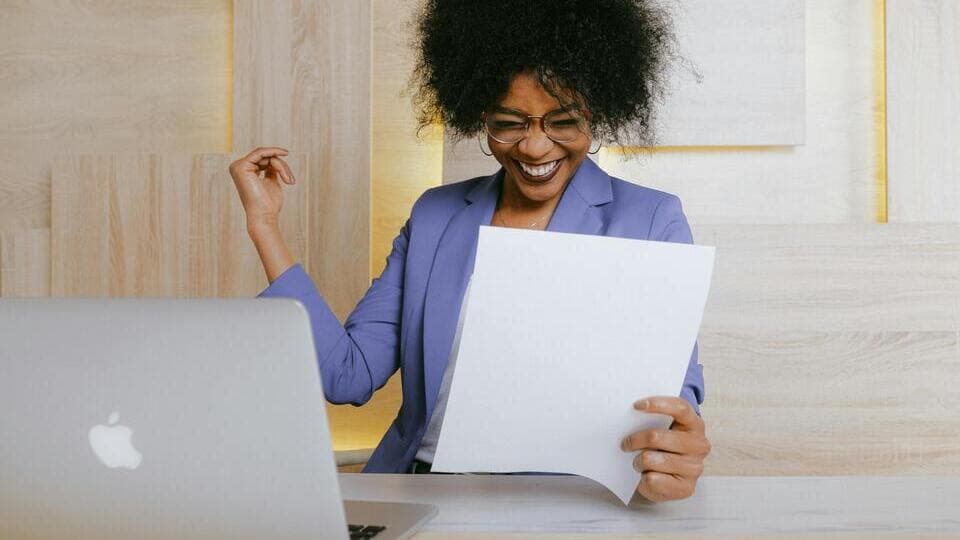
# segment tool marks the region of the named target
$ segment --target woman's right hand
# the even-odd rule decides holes
[[[295,263],[279,229],[279,216],[282,206],[282,189],[281,180],[288,185],[294,185],[296,180],[289,166],[281,157],[289,154],[287,150],[275,147],[264,147],[255,149],[229,166],[229,171],[238,192],[246,214],[247,229],[263,264],[267,279],[271,283]],[[264,177],[260,178],[260,173],[264,173]]]
[[[277,227],[279,223],[279,216],[282,206],[282,191],[281,180],[288,185],[294,185],[296,181],[289,165],[281,158],[289,153],[286,149],[275,147],[261,147],[253,150],[243,157],[230,164],[229,171],[238,192],[246,214],[248,230]],[[263,178],[259,177],[263,172]]]

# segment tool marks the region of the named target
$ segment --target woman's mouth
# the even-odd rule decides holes
[[[515,160],[522,175],[526,181],[534,183],[544,183],[553,178],[558,170],[563,159],[558,159],[553,161],[534,165]]]

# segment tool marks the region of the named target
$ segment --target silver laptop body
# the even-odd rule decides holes
[[[340,539],[348,536],[307,313],[299,303],[290,300],[28,299],[0,299],[0,538],[63,538],[107,540],[125,538]],[[357,511],[377,513],[367,525],[388,525],[378,538],[404,538],[437,510],[421,505],[364,505]]]

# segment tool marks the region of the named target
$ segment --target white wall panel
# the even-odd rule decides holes
[[[676,64],[670,79],[668,96],[657,126],[659,146],[799,145],[804,143],[805,43],[805,2],[796,0],[685,0],[674,2],[675,21],[679,52],[692,69],[685,68],[686,63]]]
[[[880,38],[873,30],[874,4],[873,0],[807,0],[806,5],[806,64],[807,87],[806,110],[806,145],[793,147],[760,147],[669,149],[624,162],[619,154],[602,153],[601,164],[612,175],[680,195],[691,223],[812,223],[874,222],[878,213],[877,198],[879,137],[875,129],[879,90],[874,87],[875,49]]]
[[[960,3],[955,0],[887,0],[887,65],[889,220],[902,222],[933,221],[960,221],[960,83]]]

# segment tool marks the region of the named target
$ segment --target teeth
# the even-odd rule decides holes
[[[534,167],[518,161],[521,167],[528,175],[538,177],[547,175],[553,172],[555,168],[560,164],[560,160],[555,160],[555,161]]]

